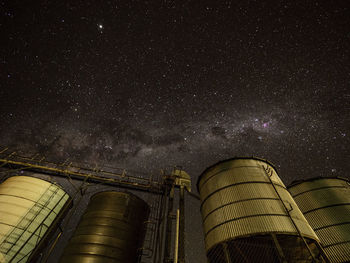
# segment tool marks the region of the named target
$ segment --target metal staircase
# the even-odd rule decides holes
[[[36,235],[38,240],[41,237],[35,233],[38,228],[39,227],[35,227],[35,232],[29,232],[29,228],[32,227],[39,215],[41,215],[43,210],[47,207],[50,202],[60,189],[51,184],[40,197],[21,219],[17,225],[19,227],[14,227],[10,233],[9,232],[0,246],[0,252],[5,255],[11,255],[8,262],[12,262],[15,257],[19,254],[23,246],[16,251],[16,246],[22,243],[26,244],[33,235]],[[31,234],[27,239],[22,242],[19,242],[20,240],[27,231]],[[40,222],[39,226],[45,222]],[[12,256],[11,253],[15,253]]]

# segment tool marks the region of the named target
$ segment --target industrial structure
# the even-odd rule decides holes
[[[61,262],[87,262],[91,263],[108,262],[138,262],[147,263],[164,262],[185,263],[185,193],[191,191],[191,181],[189,175],[178,167],[163,171],[159,175],[145,174],[118,168],[106,167],[92,167],[88,165],[77,165],[67,160],[62,163],[48,161],[43,157],[36,154],[31,156],[10,151],[4,147],[0,152],[0,263],[35,262],[58,262],[59,258],[55,255],[61,255]],[[91,200],[87,208],[83,203],[87,196]],[[59,187],[56,181],[65,186]],[[173,203],[178,199],[178,205]]]
[[[350,180],[338,177],[318,177],[301,181],[296,181],[291,184],[288,189],[301,210],[323,244],[324,250],[331,262],[350,262]]]
[[[86,210],[72,237],[68,243],[60,260],[63,263],[69,263],[78,262],[83,263],[94,262],[98,263],[119,262],[126,262],[135,263],[139,262],[141,254],[140,249],[142,246],[146,228],[145,227],[149,214],[149,206],[140,198],[130,193],[109,191],[111,192],[101,192],[96,194],[92,197]]]
[[[180,166],[166,169],[155,175],[117,168],[75,164],[67,160],[63,162],[50,162],[41,156],[12,152],[7,148],[0,148],[0,263],[36,262],[41,263],[103,263],[107,262],[142,263],[198,263],[186,260],[185,246],[186,198],[195,198],[200,201],[200,211],[202,215],[207,259],[209,263],[257,262],[347,262],[338,261],[341,249],[349,244],[349,235],[341,235],[342,231],[349,231],[349,182],[340,178],[316,183],[316,188],[304,189],[304,184],[293,184],[290,189],[292,195],[288,191],[270,162],[256,157],[239,157],[221,161],[206,169],[198,178],[197,187],[200,196],[192,193],[191,178]],[[329,216],[320,223],[308,216],[318,210],[330,215],[342,210],[343,215],[334,221]],[[318,193],[310,204],[302,200],[303,195],[314,190]],[[323,240],[328,228],[336,233],[334,240]],[[332,256],[329,251],[336,254],[335,260],[329,261],[327,255]],[[316,199],[322,196],[329,196],[329,201]],[[300,202],[301,212],[292,196]]]
[[[236,262],[327,262],[320,245],[319,240],[299,209],[276,172],[272,164],[267,161],[257,158],[235,158],[222,161],[206,169],[199,177],[197,185],[201,200],[201,207],[207,255],[209,263],[223,262],[227,263]]]

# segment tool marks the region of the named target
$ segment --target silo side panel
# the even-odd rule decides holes
[[[201,200],[201,209],[207,254],[209,262],[273,262],[277,260],[312,262],[311,250],[316,259],[322,260],[317,237],[276,172],[272,165],[265,161],[257,158],[234,158],[219,163],[205,170],[198,179],[197,185]]]
[[[307,181],[302,181],[291,185],[289,189],[296,202],[319,238],[331,262],[350,262],[350,187],[348,179],[338,178],[315,178]]]
[[[93,196],[73,236],[65,249],[60,262],[65,263],[75,262],[84,263],[126,262],[133,263],[137,261],[143,241],[145,231],[144,227],[149,213],[149,207],[144,201],[132,194],[119,192],[102,192]]]
[[[6,262],[26,262],[33,253],[35,249],[49,229],[54,221],[67,203],[69,196],[60,187],[56,185],[37,178],[24,176],[14,176],[3,182],[0,186],[0,257]]]
[[[267,167],[271,174],[270,176],[283,200],[287,207],[292,209],[290,213],[304,236],[317,240],[315,233],[308,224],[289,193],[273,168],[264,162],[255,160],[243,159],[239,159],[231,162],[221,164],[205,173],[200,179],[199,184],[199,190],[202,203],[202,213],[204,224],[204,230],[206,238],[206,247],[209,249],[216,244],[221,242],[228,238],[235,238],[267,232],[276,232],[289,234],[297,232],[271,184],[269,179],[263,167]]]

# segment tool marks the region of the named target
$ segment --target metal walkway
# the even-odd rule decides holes
[[[67,161],[61,164],[57,164],[57,163],[46,161],[45,157],[41,157],[37,154],[33,156],[24,156],[15,152],[9,151],[9,149],[5,147],[0,147],[0,167],[4,167],[13,169],[33,171],[34,172],[39,172],[51,175],[65,177],[71,179],[75,179],[97,183],[103,183],[103,184],[128,188],[135,190],[144,191],[156,194],[162,194],[164,191],[164,184],[158,179],[154,179],[151,175],[147,178],[130,174],[126,169],[106,167],[102,168],[92,168],[79,166]]]

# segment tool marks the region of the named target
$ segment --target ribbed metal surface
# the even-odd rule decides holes
[[[14,176],[4,181],[0,186],[0,262],[26,262],[35,254],[38,247],[44,240],[46,236],[51,230],[70,199],[70,197],[59,186],[43,180],[32,177],[22,176]]]
[[[311,242],[315,244],[315,256],[319,253],[318,248],[316,247],[318,239],[282,182],[273,167],[266,161],[255,158],[251,159],[243,158],[236,158],[221,162],[205,170],[200,177],[197,184],[198,189],[202,203],[201,208],[204,229],[206,249],[210,262],[216,262],[209,256],[216,254],[211,250],[215,250],[223,244],[227,246],[243,238],[248,238],[250,243],[259,236],[268,236],[273,233],[278,235],[278,239],[283,239],[283,235],[289,236],[291,240],[300,240],[294,243],[295,250],[302,251],[301,254],[305,256],[302,260],[307,260],[308,251],[305,243],[299,244],[301,239],[297,237],[300,234]],[[247,254],[252,253],[247,246],[248,251],[242,251],[243,254]],[[277,251],[273,246],[270,251]],[[285,250],[291,249],[289,245]],[[270,260],[271,255],[265,259]]]
[[[144,201],[131,193],[115,192],[102,192],[93,196],[73,236],[67,246],[61,258],[60,262],[65,263],[73,262],[86,263],[125,262],[133,263],[137,261],[143,241],[145,230],[145,223],[149,214],[149,207]]]
[[[341,206],[327,207],[310,212],[309,212],[305,215],[308,221],[316,232],[320,229],[325,227],[329,227],[333,225],[337,225],[346,223],[350,223],[349,217],[350,215],[350,205],[345,205]]]
[[[289,189],[298,205],[308,221],[315,231],[321,242],[327,255],[332,262],[350,262],[350,185],[348,180],[343,178],[336,178],[316,178],[306,181],[302,181],[292,184]]]
[[[291,194],[294,197],[305,192],[322,188],[333,188],[340,187],[340,188],[349,186],[348,180],[347,179],[334,177],[330,178],[324,177],[326,178],[313,178],[315,179],[297,181],[293,182],[289,187],[288,185],[288,190]],[[323,180],[326,179],[328,180]]]
[[[344,242],[349,235],[350,231],[350,224],[343,224],[341,225],[331,226],[317,230],[317,236],[321,239],[319,240],[323,240],[322,245],[326,247],[332,246],[334,244],[339,244],[343,242]]]
[[[212,194],[206,199],[202,202],[201,209],[202,213],[208,215],[220,207],[216,206],[224,200],[222,204],[223,206],[235,203],[258,199],[275,200],[279,200],[274,189],[273,189],[269,183],[261,183],[252,183],[232,185],[226,188],[221,188],[220,191],[216,191],[215,194]],[[283,187],[277,186],[278,191],[282,197],[283,200],[287,200],[291,198],[289,194]]]
[[[227,222],[220,225],[215,228],[206,235],[206,247],[210,248],[206,250],[209,250],[215,245],[226,240],[250,236],[261,235],[272,233],[287,234],[293,235],[297,235],[294,227],[290,220],[284,216],[278,216],[274,215],[266,216],[261,215],[255,217],[247,218],[243,218],[239,220]],[[305,231],[304,236],[315,240],[315,236],[312,230],[308,229],[303,229],[304,233]],[[301,227],[306,223],[303,221],[296,221],[299,227]]]
[[[324,248],[325,251],[327,255],[331,260],[332,263],[340,263],[349,262],[348,258],[350,258],[350,256],[349,243],[345,243],[343,244],[339,244]],[[340,253],[341,251],[341,255]]]
[[[350,204],[350,197],[348,188],[344,187],[345,188],[332,188],[323,188],[303,193],[301,197],[296,196],[295,199],[298,199],[298,206],[304,214],[315,208],[326,207],[330,205],[330,200],[332,200],[331,204],[344,205]],[[336,195],[334,191],[336,189]],[[317,196],[317,198],[314,197]]]

